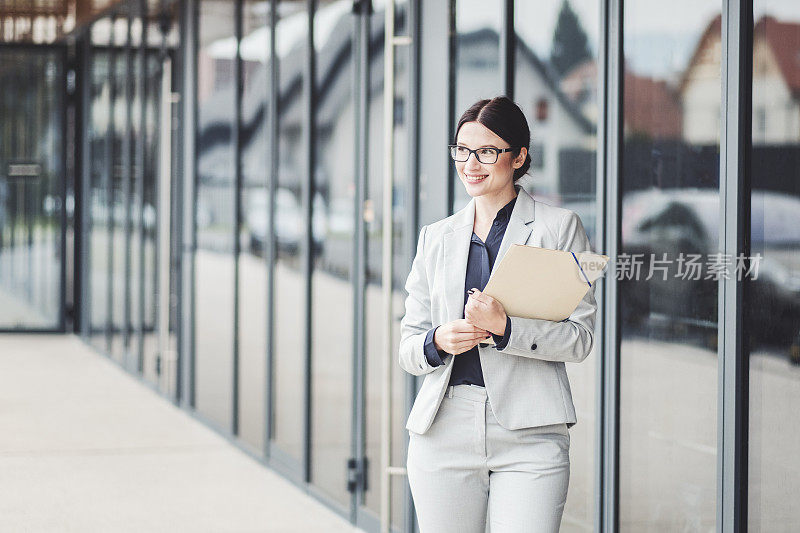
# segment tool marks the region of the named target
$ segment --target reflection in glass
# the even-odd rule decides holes
[[[354,127],[353,88],[353,51],[354,19],[351,2],[344,0],[319,2],[314,18],[314,47],[316,55],[316,104],[314,115],[316,120],[314,190],[312,222],[314,235],[312,283],[312,415],[311,482],[344,506],[350,505],[350,494],[347,490],[347,459],[352,456],[351,448],[353,376],[353,287],[352,282],[355,218],[355,161],[356,133]]]
[[[383,395],[387,393],[382,384],[385,351],[384,342],[384,320],[382,250],[384,176],[383,171],[384,152],[383,137],[383,54],[378,54],[370,67],[371,76],[368,115],[370,131],[375,133],[369,136],[368,173],[364,211],[367,250],[366,255],[367,281],[364,289],[365,379],[366,453],[368,460],[365,506],[376,516],[380,516],[381,492],[380,450],[381,438],[381,404]],[[416,239],[418,233],[409,236],[404,228],[410,215],[405,204],[409,184],[408,157],[408,136],[409,116],[408,101],[410,47],[396,47],[395,52],[394,174],[393,197],[393,261],[394,281],[392,291],[392,340],[391,353],[398,354],[400,321],[404,311],[405,290],[404,285],[413,257],[409,257],[409,247],[414,251],[416,243],[410,245],[409,238]],[[391,391],[392,415],[391,436],[392,448],[391,465],[405,465],[407,433],[405,423],[407,415],[406,396],[408,374],[397,366],[395,357],[387,363],[393,365]],[[405,521],[404,514],[407,480],[402,476],[391,476],[391,525],[401,531]],[[408,35],[408,1],[396,2],[395,31],[398,35]],[[384,32],[385,3],[375,3],[375,11],[372,15],[371,30],[374,40]]]
[[[302,451],[304,390],[304,329],[297,326],[305,323],[305,282],[303,274],[301,241],[305,234],[301,200],[301,192],[307,180],[305,158],[303,85],[306,81],[303,72],[306,54],[305,42],[308,30],[306,4],[301,2],[281,1],[278,7],[281,18],[276,21],[276,36],[279,76],[278,140],[278,165],[277,188],[275,192],[275,216],[274,237],[277,249],[277,259],[274,266],[274,307],[273,320],[274,342],[274,384],[273,439],[280,450],[295,460],[300,460]]]
[[[107,342],[107,325],[109,294],[108,260],[110,245],[108,228],[110,216],[110,203],[108,183],[108,176],[110,168],[110,150],[111,146],[109,127],[111,111],[111,55],[109,47],[109,30],[111,26],[110,19],[103,18],[94,23],[91,30],[90,97],[91,102],[88,120],[88,138],[90,154],[90,205],[88,206],[89,234],[88,256],[89,330],[90,340],[94,346],[105,352],[110,348]]]
[[[232,417],[232,358],[234,327],[234,277],[235,199],[235,154],[233,131],[235,126],[234,31],[234,2],[205,0],[199,3],[197,115],[196,150],[197,156],[197,196],[196,213],[197,249],[195,257],[195,308],[196,406],[200,413],[223,428],[230,428]]]
[[[493,97],[503,93],[503,89],[499,61],[501,17],[503,10],[501,0],[458,0],[455,4],[456,13],[455,108],[453,130],[462,113],[478,100]],[[455,189],[453,211],[461,209],[470,199],[456,173],[452,171]]]
[[[520,178],[519,183],[538,200],[568,208],[580,216],[593,248],[596,243],[596,130],[598,77],[597,72],[597,56],[599,4],[595,2],[541,2],[517,1],[514,6],[515,12],[516,58],[514,97],[525,114],[531,133],[530,153],[532,161],[528,174]],[[595,343],[595,350],[583,364],[566,364],[579,423],[570,429],[571,437],[570,453],[571,467],[570,484],[562,525],[564,531],[592,531],[596,496],[594,479],[595,463],[595,433],[598,415],[595,398],[599,343]]]
[[[62,110],[63,60],[58,50],[8,48],[0,51],[0,62],[3,66],[0,81],[0,178],[0,329],[54,329],[59,327],[61,299],[61,235],[63,132]]]
[[[113,63],[112,116],[112,141],[111,204],[110,232],[111,236],[110,282],[112,303],[111,308],[111,356],[119,362],[123,361],[124,351],[123,338],[126,298],[126,257],[127,251],[125,229],[128,200],[125,196],[125,183],[128,178],[125,157],[128,149],[126,135],[128,117],[126,112],[129,98],[127,92],[127,61],[129,56],[125,49],[128,36],[128,22],[127,15],[122,15],[116,19],[114,27],[114,37],[115,45],[112,51]]]
[[[271,167],[268,125],[269,95],[269,41],[270,35],[269,2],[265,0],[249,0],[244,3],[243,32],[241,51],[244,86],[243,91],[241,148],[243,183],[241,194],[242,218],[239,234],[240,240],[238,303],[239,307],[239,431],[241,439],[260,454],[264,447],[265,397],[265,366],[267,350],[267,266],[265,260],[266,253],[268,212],[267,177]]]
[[[713,276],[713,254],[718,249],[719,179],[720,38],[720,3],[708,0],[681,9],[674,4],[651,1],[625,4],[623,39],[625,58],[623,117],[621,248],[618,270],[621,325],[619,530],[708,531],[715,527],[717,470],[717,281]],[[699,272],[690,263],[701,264]]]
[[[800,104],[798,97],[800,85],[800,8],[797,4],[772,0],[757,0],[754,4],[751,184],[751,260],[745,295],[745,346],[749,347],[748,532],[793,531],[800,522],[800,509],[790,496],[800,491],[800,478],[797,474],[798,429],[800,420],[797,409],[800,387],[800,188]]]
[[[129,278],[129,287],[127,292],[128,310],[128,321],[126,325],[128,336],[128,353],[131,357],[130,368],[140,371],[138,364],[141,351],[142,313],[142,270],[141,265],[142,253],[142,203],[143,169],[144,133],[141,113],[144,96],[142,88],[144,81],[144,75],[142,63],[144,52],[142,45],[142,19],[138,4],[134,8],[134,17],[131,24],[131,70],[132,78],[129,85],[131,93],[130,104],[130,173],[129,200],[127,204],[130,219],[129,258],[128,266]]]
[[[157,52],[153,50],[147,52],[146,63],[145,96],[145,118],[144,135],[145,151],[143,185],[142,256],[141,260],[143,293],[142,327],[143,331],[142,348],[143,372],[145,379],[155,384],[158,380],[156,365],[157,350],[156,319],[156,289],[157,285],[156,252],[156,232],[158,223],[156,206],[157,186],[159,130],[157,126],[159,120],[160,66]]]

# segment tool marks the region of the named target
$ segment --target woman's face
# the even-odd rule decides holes
[[[478,161],[475,154],[470,154],[466,162],[455,162],[456,170],[468,194],[473,197],[500,193],[509,187],[513,189],[513,171],[523,165],[528,151],[523,146],[518,157],[514,158],[512,152],[500,153],[495,164],[484,164]],[[501,149],[511,147],[508,143],[478,121],[464,123],[458,132],[456,144],[472,149],[491,147]]]

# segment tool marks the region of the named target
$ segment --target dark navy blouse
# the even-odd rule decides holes
[[[473,232],[470,245],[465,279],[464,298],[461,318],[466,317],[463,309],[466,304],[469,289],[476,288],[483,291],[487,283],[509,221],[516,200],[516,196],[498,211],[490,230],[485,243]],[[456,356],[449,382],[450,385],[469,384],[485,386],[479,357],[478,346]],[[442,359],[447,353],[436,348],[433,339],[437,325],[427,333],[424,345],[424,352],[430,365],[437,366],[443,364]],[[511,320],[507,318],[505,331],[503,336],[492,334],[493,339],[498,349],[502,349],[507,344],[511,331]]]

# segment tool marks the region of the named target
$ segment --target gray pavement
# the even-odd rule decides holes
[[[66,532],[183,532],[361,532],[303,491],[237,449],[227,441],[72,336],[0,335],[0,531],[27,532],[49,531]]]

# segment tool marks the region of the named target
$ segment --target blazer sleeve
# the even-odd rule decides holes
[[[424,347],[427,334],[432,327],[430,295],[425,263],[424,251],[427,226],[423,226],[420,231],[416,253],[405,286],[407,294],[405,301],[405,313],[400,324],[399,363],[402,369],[413,375],[421,375],[430,373],[436,370],[437,366],[430,365],[426,357]]]
[[[597,306],[594,295],[594,284],[587,292],[571,315],[565,320],[558,322],[541,319],[533,319],[511,316],[511,332],[506,346],[498,351],[514,355],[551,361],[570,362],[582,362],[591,351],[594,341],[594,328]],[[571,211],[562,218],[559,233],[559,249],[574,252],[591,251],[589,241],[581,221],[577,214]]]

